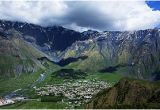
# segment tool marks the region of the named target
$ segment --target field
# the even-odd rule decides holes
[[[3,80],[5,79],[1,79],[0,82],[0,96],[4,95],[4,94],[8,93],[17,89],[23,88],[27,88],[28,87],[32,85],[30,84],[33,84],[37,79],[42,72],[42,70],[40,70],[34,73],[28,74],[24,74],[18,77],[7,79]]]

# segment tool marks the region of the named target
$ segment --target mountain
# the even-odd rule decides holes
[[[140,79],[155,80],[159,80],[160,62],[160,30],[158,29],[147,29],[149,30],[129,31],[122,32],[114,31],[110,31],[102,32],[95,36],[94,35],[83,41],[78,41],[74,43],[71,47],[67,48],[66,53],[65,51],[64,59],[66,59],[72,57],[87,56],[88,58],[82,61],[76,62],[71,63],[69,66],[86,70],[90,70],[99,71],[103,70],[107,72],[109,72],[109,68],[111,68],[116,69],[121,67],[125,67],[126,69],[123,74],[127,76],[130,76],[135,77]]]
[[[101,32],[89,30],[81,33],[76,31],[67,29],[60,26],[44,27],[32,24],[26,23],[15,22],[0,20],[0,26],[1,34],[9,35],[8,30],[15,30],[21,34],[21,40],[30,44],[30,46],[42,53],[45,56],[41,59],[45,58],[49,60],[54,63],[66,68],[73,68],[79,70],[79,69],[85,71],[89,73],[100,72],[106,73],[107,72],[111,73],[120,69],[124,69],[119,73],[125,76],[134,77],[139,79],[156,80],[160,80],[160,29],[152,29],[133,31],[107,31]]]
[[[48,56],[52,56],[50,58],[55,60],[57,60],[53,58],[58,56],[54,54],[58,51],[62,51],[66,49],[67,47],[71,46],[72,43],[78,40],[82,40],[86,39],[81,35],[81,33],[71,30],[64,28],[60,26],[44,27],[32,24],[19,22],[14,22],[2,20],[0,20],[0,28],[4,30],[4,31],[6,30],[13,29],[21,33],[22,34],[24,39],[29,42],[35,47],[47,54]]]
[[[130,108],[134,109],[145,108],[159,108],[160,106],[160,82],[150,82],[146,81],[129,79],[127,78],[122,78],[114,87],[107,89],[106,89],[100,92],[92,98],[90,102],[89,102],[84,106],[88,109],[95,109],[118,108]]]
[[[28,43],[26,42],[22,39],[22,35],[18,32],[16,30],[12,29],[13,30],[9,30],[5,33],[3,32],[0,32],[0,74],[1,78],[6,78],[15,77],[20,75],[23,73],[31,73],[35,72],[41,68],[43,68],[43,67],[40,61],[37,60],[37,58],[44,56],[40,51],[33,47]],[[6,34],[7,33],[9,34]]]
[[[31,42],[35,41],[31,39],[35,39],[36,40],[36,44],[43,47],[44,46],[48,44],[49,45],[51,50],[63,50],[67,48],[69,46],[74,42],[77,40],[82,40],[85,38],[82,38],[81,34],[78,32],[64,28],[60,26],[44,27],[39,26],[37,25],[26,23],[17,22],[5,21],[1,20],[0,23],[0,27],[4,29],[5,30],[12,29],[12,28],[20,32],[24,35],[24,39],[26,35],[34,38],[30,39],[27,37],[26,36],[26,40],[30,41]]]

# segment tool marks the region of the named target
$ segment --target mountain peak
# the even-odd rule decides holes
[[[71,30],[64,28],[61,26],[44,27],[39,26],[37,25],[26,23],[18,22],[14,22],[1,20],[0,23],[0,28],[2,28],[5,32],[5,30],[14,29],[19,32],[22,33],[23,36],[31,36],[36,39],[36,45],[41,45],[39,46],[43,47],[45,43],[50,43],[51,41],[51,49],[54,50],[64,50],[74,42],[78,40],[81,40],[86,38],[82,38],[81,33]]]

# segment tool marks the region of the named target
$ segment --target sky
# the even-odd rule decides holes
[[[160,1],[146,1],[146,4],[151,8],[154,10],[160,10]]]
[[[98,31],[115,30],[123,31],[126,30],[136,30],[154,28],[158,26],[160,26],[160,1],[145,1],[141,0],[137,1],[132,0],[132,1],[123,0],[123,1],[119,0],[109,1],[110,0],[105,1],[103,0],[99,1],[94,0],[90,1],[84,0],[86,1],[65,1],[61,0],[47,1],[35,1],[37,0],[32,1],[20,0],[16,1],[12,1],[8,0],[10,1],[0,1],[0,19],[14,21],[26,22],[35,24],[43,26],[47,26],[60,25],[70,29],[73,29],[79,31],[84,31],[89,29],[100,30]]]

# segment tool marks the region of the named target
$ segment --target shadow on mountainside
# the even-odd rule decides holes
[[[88,56],[82,56],[80,57],[75,58],[71,57],[70,57],[66,59],[63,59],[58,62],[55,62],[50,60],[46,57],[43,57],[37,59],[42,61],[45,60],[46,60],[58,65],[63,67],[64,66],[65,66],[71,63],[75,62],[79,60],[84,60],[88,58]]]

